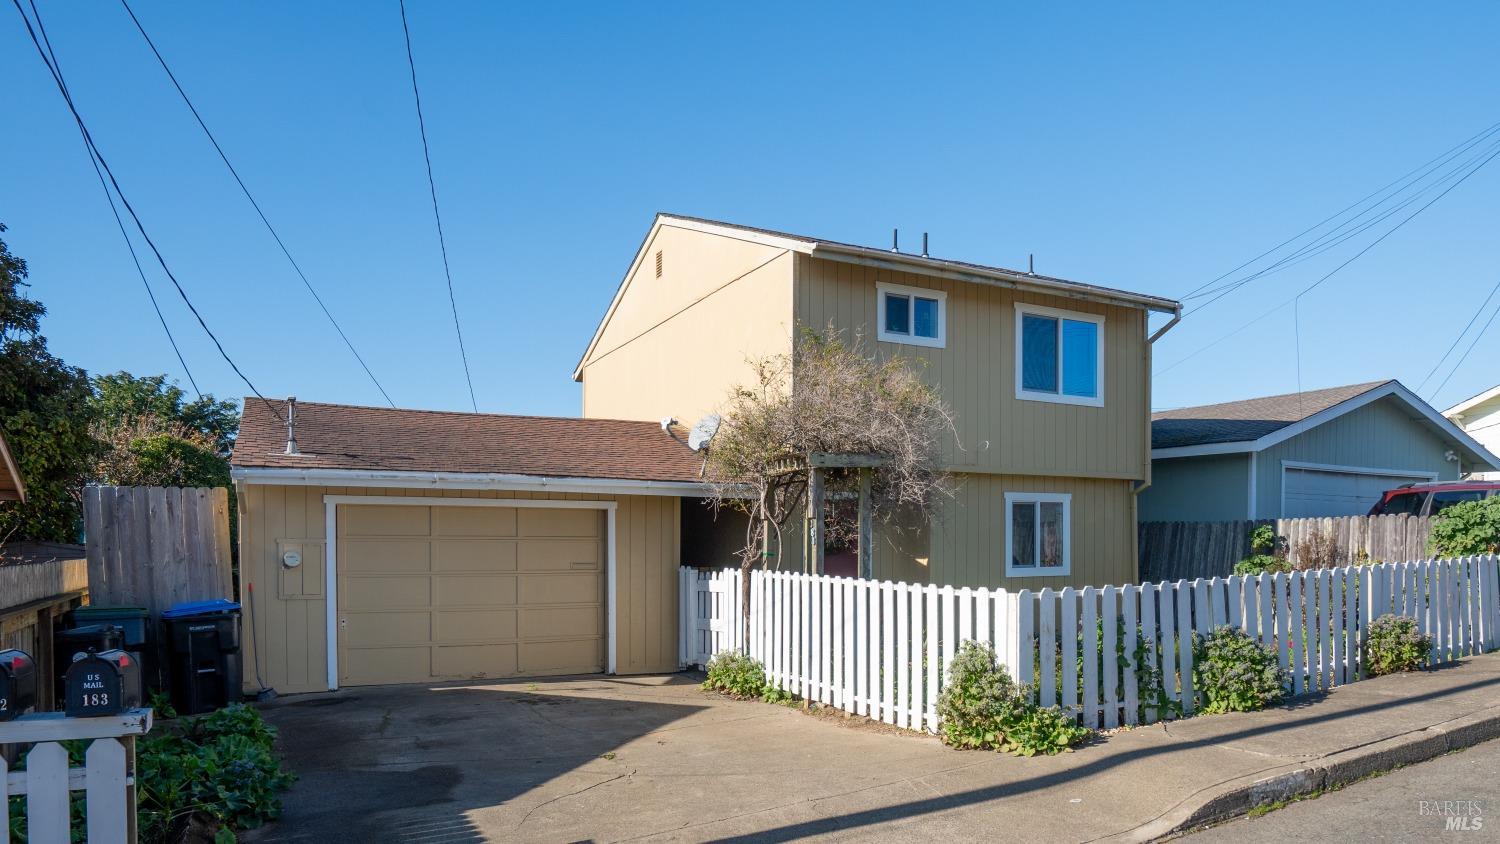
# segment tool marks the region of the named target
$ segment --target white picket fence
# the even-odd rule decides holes
[[[152,729],[152,710],[132,709],[118,715],[89,718],[69,718],[60,713],[37,713],[0,723],[0,744],[36,743],[26,754],[26,768],[0,776],[0,844],[10,841],[9,796],[26,796],[26,840],[31,844],[67,844],[70,840],[70,792],[83,790],[85,797],[84,835],[89,844],[134,844],[137,838],[134,740]],[[60,741],[89,740],[82,767],[70,768],[68,752]]]
[[[740,622],[741,572],[682,570],[682,664],[702,666],[717,652],[740,649],[765,664],[769,683],[799,696],[910,729],[937,730],[936,704],[946,669],[961,641],[989,642],[1013,677],[1034,686],[1040,703],[1063,707],[1091,727],[1106,728],[1159,721],[1165,698],[1188,715],[1199,705],[1193,685],[1192,638],[1224,625],[1236,626],[1276,649],[1295,695],[1346,684],[1364,677],[1361,650],[1370,621],[1389,612],[1410,617],[1434,640],[1433,663],[1492,650],[1500,643],[1500,568],[1493,556],[1114,587],[1009,592],[1003,589],[960,588],[759,571],[751,573],[748,640]],[[1142,684],[1158,677],[1163,700]]]

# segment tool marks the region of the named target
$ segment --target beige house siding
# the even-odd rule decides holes
[[[679,564],[679,503],[676,497],[530,493],[498,490],[470,491],[292,486],[241,484],[238,489],[242,604],[246,607],[244,681],[247,691],[257,688],[256,669],[266,684],[285,694],[327,689],[325,570],[326,552],[324,495],[399,496],[434,498],[494,498],[557,500],[612,500],[617,502],[615,547],[617,591],[615,629],[618,674],[670,672],[677,669],[677,568]],[[301,551],[304,564],[293,570],[280,566],[281,552],[294,547]],[[253,602],[247,587],[253,584]]]
[[[642,260],[630,270],[620,295],[582,369],[584,417],[655,421],[671,415],[689,425],[722,405],[731,386],[755,383],[749,359],[790,351],[793,320],[791,305],[792,255],[784,249],[662,225],[642,251]],[[655,277],[656,253],[662,253],[662,278]]]
[[[956,471],[1058,476],[1146,479],[1149,471],[1149,347],[1145,340],[1145,313],[1140,310],[977,283],[956,281],[798,255],[795,280],[796,324],[820,329],[830,323],[847,332],[858,332],[882,355],[906,356],[954,408],[958,438],[943,451],[945,464]],[[1018,302],[1104,316],[1104,407],[1093,407],[1017,399],[1015,374],[1016,310]],[[946,348],[929,348],[874,341],[877,335],[877,282],[944,291],[947,295]]]

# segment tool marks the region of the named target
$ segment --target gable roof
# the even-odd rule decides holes
[[[1444,411],[1444,415],[1450,418],[1467,415],[1471,411],[1481,407],[1494,404],[1500,401],[1500,386],[1496,386],[1477,395],[1458,403]]]
[[[669,226],[758,243],[830,260],[916,272],[954,280],[1010,287],[1176,315],[1181,309],[1180,303],[1172,299],[1010,269],[951,259],[942,259],[697,217],[658,212],[573,373],[574,381],[581,380],[583,366],[593,352],[624,293],[629,280],[644,258],[648,246],[661,226]]]
[[[26,490],[24,479],[4,437],[3,432],[0,432],[0,501],[19,501],[24,502],[26,498]]]
[[[653,422],[506,415],[382,408],[306,402],[296,403],[295,434],[300,454],[285,454],[286,427],[265,402],[247,397],[230,464],[237,470],[285,470],[274,474],[345,472],[384,473],[398,487],[402,478],[420,474],[508,476],[701,484],[701,457]]]
[[[1500,459],[1396,380],[1371,382],[1208,405],[1160,411],[1152,416],[1152,458],[1165,458],[1260,451],[1387,396],[1406,405],[1410,413],[1437,436],[1452,443],[1464,452],[1464,466],[1485,471],[1500,469]]]

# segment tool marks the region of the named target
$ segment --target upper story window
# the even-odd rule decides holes
[[[1104,320],[1102,316],[1022,304],[1016,304],[1016,372],[1017,398],[1093,406],[1103,406],[1103,345]]]
[[[942,348],[946,341],[946,293],[942,291],[881,283],[877,283],[878,341]]]

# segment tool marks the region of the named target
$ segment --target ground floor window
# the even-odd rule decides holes
[[[1070,521],[1071,495],[1055,493],[1007,492],[1005,496],[1006,554],[1006,576],[1058,576],[1070,574]]]

